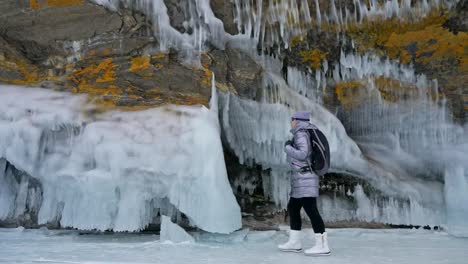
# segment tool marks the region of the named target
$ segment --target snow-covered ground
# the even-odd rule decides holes
[[[446,263],[450,264],[467,263],[468,255],[468,239],[456,238],[441,232],[418,230],[388,230],[342,229],[329,230],[329,237],[333,253],[330,257],[314,258],[295,253],[284,253],[276,251],[276,245],[286,239],[286,233],[272,231],[256,232],[240,231],[228,236],[208,234],[194,234],[197,242],[176,244],[160,241],[157,235],[120,234],[98,235],[81,235],[74,231],[26,230],[18,228],[16,229],[0,229],[0,263],[166,263],[244,263],[279,263],[283,264],[302,263],[357,263],[361,264],[396,263]],[[306,246],[310,246],[312,240],[306,240]]]

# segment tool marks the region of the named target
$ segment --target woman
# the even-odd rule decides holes
[[[315,129],[316,127],[310,123],[310,112],[297,112],[292,117],[291,125],[293,127],[290,131],[293,135],[293,140],[288,140],[285,144],[285,151],[293,171],[291,179],[291,190],[288,208],[290,219],[290,232],[288,242],[277,247],[281,250],[291,252],[302,252],[301,232],[302,224],[300,211],[303,207],[311,221],[315,235],[315,246],[303,252],[307,255],[322,256],[327,256],[331,254],[328,245],[327,235],[323,221],[317,208],[317,198],[319,194],[319,177],[310,169],[309,162],[312,149],[309,138],[308,129]]]

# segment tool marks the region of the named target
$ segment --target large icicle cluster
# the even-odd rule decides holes
[[[264,192],[278,205],[284,207],[288,198],[287,166],[282,144],[289,136],[288,131],[290,113],[297,110],[311,110],[313,122],[324,131],[331,143],[332,159],[332,171],[343,172],[365,179],[389,198],[370,197],[360,188],[350,195],[355,199],[357,208],[350,209],[346,201],[323,199],[322,205],[325,210],[334,212],[325,214],[328,220],[344,220],[351,219],[398,224],[418,224],[445,225],[450,222],[445,216],[453,217],[446,210],[445,204],[454,204],[453,197],[447,198],[446,185],[444,193],[444,171],[452,166],[453,160],[441,159],[438,154],[439,149],[451,149],[468,142],[466,129],[451,122],[443,98],[438,98],[437,82],[428,80],[424,75],[419,75],[410,67],[369,54],[360,55],[342,52],[340,61],[332,65],[324,64],[323,68],[316,71],[315,76],[302,73],[293,68],[288,68],[288,85],[279,75],[278,67],[279,61],[259,59],[271,70],[264,74],[262,97],[257,101],[245,100],[229,94],[221,96],[222,118],[226,141],[243,164],[259,164],[265,169],[271,169],[269,176],[263,176]],[[366,89],[364,101],[352,110],[338,111],[338,115],[351,135],[358,140],[360,148],[348,136],[340,120],[319,105],[323,100],[322,96],[331,83],[358,81]],[[401,97],[397,93],[396,103],[385,101],[375,83],[378,78],[395,80],[402,86]],[[459,149],[455,164],[462,167],[454,173],[461,176],[465,165],[459,160],[468,155],[467,149]],[[452,210],[456,220],[465,213],[457,214]],[[449,176],[458,181],[464,177]],[[399,87],[393,87],[397,92]]]
[[[29,89],[0,86],[0,158],[1,166],[7,161],[41,182],[43,193],[38,222],[44,224],[59,219],[61,226],[88,229],[127,231],[141,230],[155,219],[160,211],[173,206],[186,215],[194,226],[211,232],[228,233],[241,227],[240,210],[229,186],[220,138],[216,108],[172,106],[131,113],[109,112],[90,120],[81,113],[86,107],[84,97],[38,89]],[[0,215],[2,219],[13,217],[26,206],[23,182],[18,185],[13,178],[1,174]]]
[[[351,9],[348,1],[342,1],[330,0],[326,7],[321,7],[318,0],[316,0],[310,5],[308,0],[279,0],[275,1],[269,0],[232,0],[235,4],[235,21],[238,27],[240,34],[254,39],[256,43],[261,43],[262,47],[276,47],[280,50],[280,46],[287,48],[293,37],[307,33],[307,29],[314,25],[321,27],[324,24],[334,24],[338,25],[338,29],[346,27],[351,24],[362,23],[367,20],[397,18],[401,20],[414,19],[420,18],[426,16],[431,10],[445,6],[450,7],[457,1],[447,0],[443,1],[439,0],[425,0],[416,2],[409,0],[398,0],[382,1],[374,0],[368,1],[356,0],[352,1]],[[315,9],[315,16],[311,16],[311,8]]]
[[[280,0],[276,1],[268,0],[231,0],[234,4],[234,19],[239,33],[235,36],[225,33],[223,22],[215,16],[211,8],[209,0],[183,0],[187,10],[183,13],[187,15],[184,25],[185,29],[190,29],[190,33],[181,33],[171,25],[166,4],[163,0],[92,0],[96,3],[117,11],[120,5],[142,12],[152,19],[154,33],[160,43],[160,50],[164,52],[171,48],[176,48],[191,62],[211,44],[220,49],[224,49],[226,42],[233,41],[251,46],[245,41],[249,39],[256,44],[260,43],[263,48],[277,48],[279,52],[281,47],[287,48],[293,37],[307,33],[307,28],[314,24],[331,23],[346,26],[351,23],[361,23],[366,20],[377,18],[387,19],[394,17],[401,19],[424,17],[431,10],[444,6],[451,6],[457,1],[449,0],[425,0],[412,4],[410,0],[399,1],[394,0],[382,2],[377,0],[368,1],[354,0],[352,11],[342,2],[334,0],[330,2],[326,11],[321,10],[318,0],[314,1],[315,18],[311,18],[309,2],[305,0]]]
[[[142,12],[150,18],[153,24],[154,35],[157,37],[160,44],[160,51],[165,52],[172,48],[177,49],[189,63],[193,63],[197,61],[197,57],[201,51],[205,50],[210,43],[220,49],[224,49],[226,38],[223,22],[215,16],[210,6],[209,0],[185,0],[188,10],[184,10],[189,16],[184,23],[184,26],[191,29],[191,33],[181,33],[171,25],[166,4],[163,0],[92,0],[96,3],[107,7],[113,10],[118,10],[119,6],[122,5],[128,8]]]
[[[366,194],[362,186],[358,184],[353,192],[347,191],[343,189],[340,196],[332,196],[324,195],[320,197],[319,203],[319,207],[324,218],[330,221],[357,220],[358,221],[378,223],[388,223],[406,225],[427,225],[442,224],[446,223],[444,207],[442,201],[437,204],[439,207],[434,206],[430,207],[414,198],[410,197],[404,200],[391,196],[387,198]],[[433,191],[441,192],[435,188]],[[354,198],[353,202],[348,198]]]
[[[311,17],[307,0],[295,1],[297,0],[290,0],[270,1],[265,6],[262,0],[253,1],[251,0],[235,0],[236,12],[235,21],[238,27],[240,34],[251,37],[258,43],[262,43],[263,46],[270,47],[274,45],[283,43],[287,46],[292,37],[305,33],[306,28],[303,26],[311,24]]]
[[[387,0],[383,1],[375,0],[368,1],[354,0],[353,3],[353,10],[350,10],[343,2],[332,0],[330,4],[330,8],[329,13],[322,17],[319,13],[316,17],[320,24],[322,19],[325,22],[337,24],[341,26],[346,26],[353,23],[361,23],[367,20],[379,19],[380,18],[384,19],[397,18],[401,20],[416,19],[426,16],[431,10],[442,7],[450,7],[458,1],[454,0],[424,0],[420,1],[402,0]],[[315,6],[318,6],[317,1]]]

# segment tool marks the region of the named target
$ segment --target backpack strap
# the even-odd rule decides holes
[[[308,134],[309,140],[310,151],[309,155],[306,159],[308,166],[311,172],[313,172],[318,175],[311,165],[310,160],[310,155],[312,155],[313,149],[313,141],[309,130],[312,130],[310,129],[305,129],[306,133]]]
[[[313,129],[313,131],[315,135],[315,137],[316,137],[318,142],[320,145],[321,149],[325,149],[325,148],[322,142],[321,141],[320,137],[317,135],[316,130],[317,129]]]

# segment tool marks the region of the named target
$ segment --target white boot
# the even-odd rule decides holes
[[[301,231],[291,230],[290,229],[289,240],[284,244],[282,244],[278,246],[278,249],[285,252],[301,252],[302,250],[302,242]]]
[[[322,234],[315,234],[315,246],[305,251],[304,253],[309,256],[329,256],[331,253],[329,248],[328,243],[327,233],[326,232]]]

